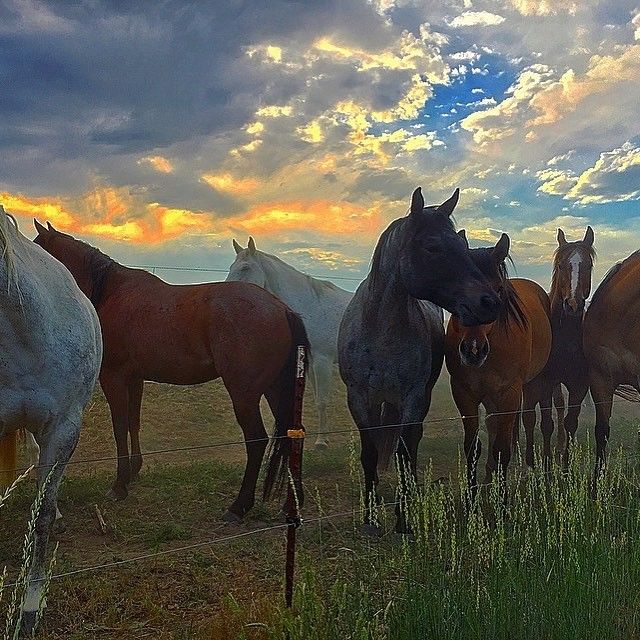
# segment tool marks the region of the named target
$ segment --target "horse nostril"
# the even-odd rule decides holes
[[[494,295],[484,294],[481,298],[481,303],[483,307],[489,310],[495,310],[499,305],[499,299]]]

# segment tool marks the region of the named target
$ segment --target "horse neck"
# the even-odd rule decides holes
[[[392,245],[390,237],[379,267],[379,273],[370,273],[363,284],[366,288],[366,294],[364,302],[365,316],[376,322],[381,321],[388,324],[390,320],[407,316],[408,305],[411,298],[405,288],[400,277],[398,266],[398,250]]]
[[[298,300],[300,296],[295,294],[301,291],[307,292],[312,289],[311,282],[312,278],[301,272],[274,256],[262,253],[260,256],[260,262],[265,275],[265,288],[283,301],[291,306],[292,302]]]

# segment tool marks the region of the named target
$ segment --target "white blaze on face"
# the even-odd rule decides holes
[[[569,261],[570,265],[571,281],[571,298],[576,298],[577,290],[579,279],[579,275],[580,265],[582,262],[582,258],[579,252],[575,252],[571,257]]]

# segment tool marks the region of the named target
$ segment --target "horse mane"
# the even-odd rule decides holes
[[[591,299],[590,305],[593,305],[601,297],[608,285],[616,274],[619,272],[622,267],[632,259],[640,257],[640,250],[636,250],[626,258],[612,266],[598,286]]]
[[[480,270],[491,280],[495,280],[499,282],[497,293],[501,303],[501,308],[498,318],[499,325],[506,329],[511,319],[522,328],[526,328],[529,323],[528,319],[522,308],[520,298],[509,278],[508,268],[505,260],[496,265],[492,252],[492,248],[476,248],[470,250],[472,258]],[[513,265],[512,259],[508,255],[509,262]]]
[[[14,246],[9,234],[9,220],[13,223],[16,231],[19,231],[16,219],[10,214],[5,211],[3,206],[0,204],[0,234],[1,256],[6,268],[7,286],[7,292],[10,292],[12,284],[15,288],[20,304],[22,304],[22,293],[18,281],[18,276],[14,258],[15,256]]]
[[[121,266],[117,262],[101,251],[97,248],[85,243],[81,243],[86,245],[89,250],[85,258],[85,265],[91,285],[91,294],[89,299],[96,308],[102,300],[105,287],[111,272],[114,267]]]
[[[327,290],[340,291],[340,287],[329,281],[313,277],[300,271],[277,256],[259,250],[256,255],[264,268],[270,266],[270,262],[274,262],[288,270],[298,275],[303,277],[306,283],[311,290],[318,298],[322,298]]]
[[[369,286],[372,290],[377,286],[380,275],[383,257],[390,240],[398,231],[404,231],[409,220],[409,215],[394,220],[382,233],[375,247],[371,262],[371,267],[369,277]],[[438,216],[442,224],[448,225],[455,233],[455,226],[451,217]],[[429,206],[423,208],[423,216],[430,216],[437,210],[437,206]],[[408,234],[404,233],[401,239],[399,249],[404,245],[408,238]]]

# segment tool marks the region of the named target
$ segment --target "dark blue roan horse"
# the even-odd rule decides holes
[[[417,472],[417,448],[423,432],[423,423],[430,405],[432,389],[440,373],[444,355],[443,307],[459,316],[462,322],[471,325],[494,322],[500,307],[500,300],[470,257],[465,241],[456,233],[450,217],[458,201],[459,191],[440,206],[425,207],[420,187],[414,192],[409,215],[394,221],[382,234],[375,249],[370,273],[357,290],[346,310],[340,328],[338,341],[340,373],[347,387],[349,408],[361,436],[361,460],[364,472],[367,504],[363,532],[378,536],[380,530],[369,507],[377,497],[378,472],[386,467],[392,455],[397,452],[400,472],[400,494]],[[396,507],[396,531],[409,532],[403,509]]]

